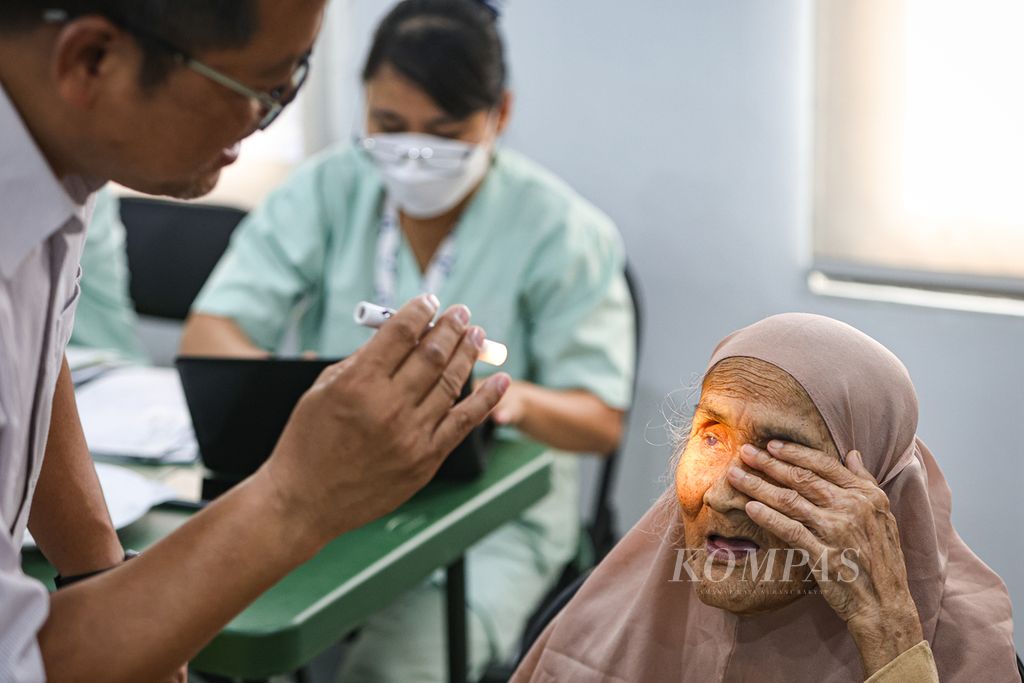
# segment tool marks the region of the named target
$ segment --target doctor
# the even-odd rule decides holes
[[[108,178],[149,193],[195,198],[213,188],[221,168],[235,159],[238,140],[271,122],[301,87],[324,7],[321,0],[238,0],[214,3],[191,0],[65,0],[61,2],[6,0],[0,4],[0,524],[0,681],[68,680],[149,681],[169,678],[247,604],[333,538],[393,509],[429,480],[447,452],[496,405],[510,380],[498,374],[455,408],[446,387],[462,385],[484,336],[461,305],[448,310],[430,332],[423,334],[439,303],[428,295],[416,298],[348,362],[329,368],[302,399],[271,458],[261,470],[139,558],[127,562],[110,523],[82,435],[63,352],[72,325],[78,292],[77,274],[91,192]],[[43,551],[66,580],[103,572],[50,595],[20,571],[19,546],[28,525]]]

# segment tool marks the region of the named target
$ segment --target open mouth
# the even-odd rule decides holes
[[[716,554],[726,555],[730,554],[734,557],[745,557],[747,554],[757,552],[761,546],[751,539],[743,537],[732,537],[713,534],[709,534],[706,543],[706,549],[709,555]]]

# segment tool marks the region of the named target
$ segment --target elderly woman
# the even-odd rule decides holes
[[[687,440],[682,445],[675,473],[675,492],[656,505],[614,550],[538,640],[513,678],[513,682],[590,681],[929,681],[1016,681],[1010,601],[1003,582],[962,541],[950,522],[951,493],[934,458],[916,434],[918,412],[915,391],[904,365],[879,343],[843,323],[814,315],[788,314],[769,318],[727,337],[713,354]]]

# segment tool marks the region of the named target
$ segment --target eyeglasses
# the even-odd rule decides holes
[[[469,143],[454,140],[450,141],[440,140],[432,141],[430,145],[415,146],[406,142],[388,139],[384,136],[357,136],[354,141],[357,148],[361,149],[376,161],[386,165],[396,165],[408,160],[417,160],[425,166],[440,170],[458,170],[462,162],[473,153],[475,146]]]
[[[269,92],[252,89],[235,79],[191,56],[185,51],[153,32],[137,27],[117,18],[102,14],[102,15],[139,39],[152,43],[169,54],[177,63],[238,94],[257,104],[260,114],[259,129],[264,130],[275,121],[287,105],[293,101],[309,75],[311,51],[302,55],[292,73],[288,83]],[[43,12],[43,19],[46,23],[57,24],[66,23],[76,16],[63,9],[48,9]]]
[[[303,55],[291,75],[290,82],[269,92],[256,91],[204,63],[179,51],[174,54],[175,59],[184,66],[233,91],[257,103],[260,107],[261,117],[258,128],[263,131],[275,121],[287,105],[293,101],[308,77],[310,66],[310,53]]]

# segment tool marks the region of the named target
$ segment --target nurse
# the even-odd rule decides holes
[[[182,340],[182,353],[259,357],[277,352],[290,323],[296,319],[300,349],[328,357],[349,356],[373,333],[352,323],[352,310],[361,299],[389,306],[424,292],[467,304],[491,337],[507,344],[510,356],[504,367],[514,381],[492,416],[507,437],[526,435],[557,452],[552,494],[470,551],[468,572],[471,634],[471,672],[478,675],[489,661],[508,658],[527,618],[576,552],[579,529],[577,452],[606,453],[618,443],[630,397],[634,359],[633,312],[625,280],[623,244],[611,220],[548,171],[497,143],[511,115],[504,54],[494,8],[477,0],[407,0],[397,5],[379,25],[363,70],[366,106],[365,127],[353,146],[324,153],[301,168],[240,226],[226,255],[199,296]],[[441,580],[434,580],[407,595],[364,626],[343,667],[342,680],[442,680],[445,675]],[[494,370],[478,363],[477,381]]]
[[[126,231],[119,214],[120,201],[108,188],[97,193],[91,220],[89,224],[81,259],[80,293],[73,330],[69,344],[80,347],[115,351],[125,359],[141,363],[147,362],[147,356],[137,332],[138,320],[129,293],[129,278],[126,249]]]

